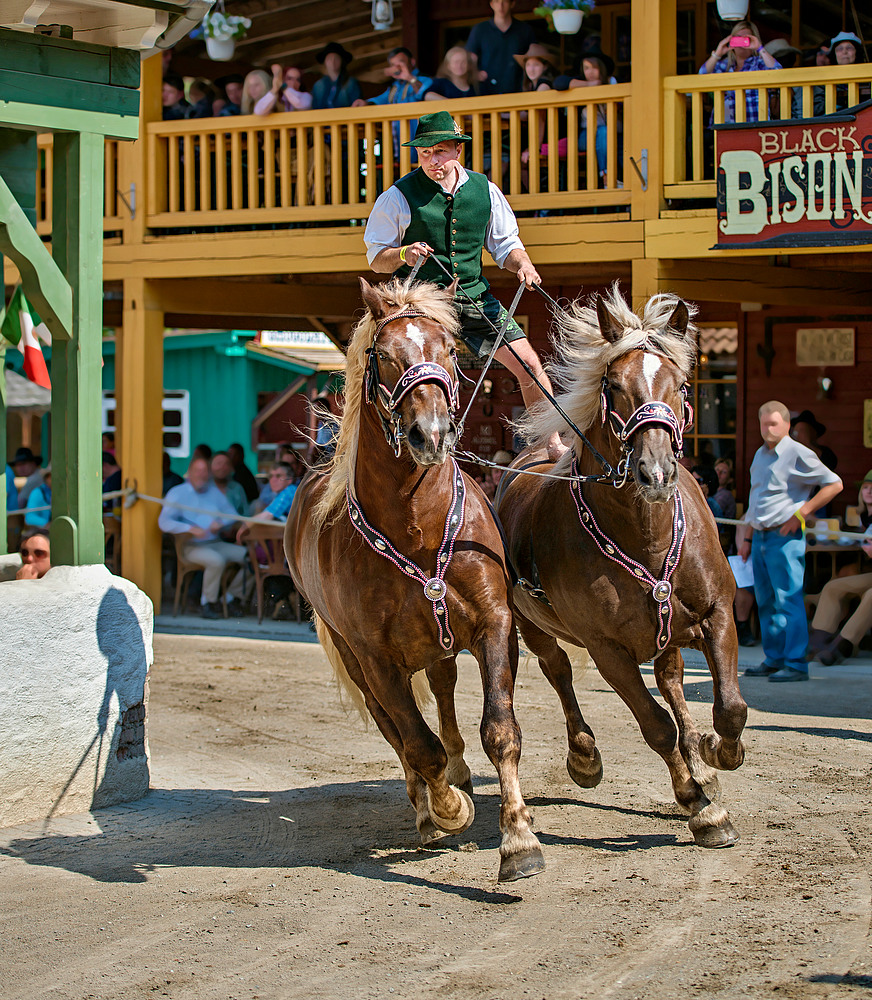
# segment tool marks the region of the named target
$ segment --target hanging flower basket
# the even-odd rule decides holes
[[[580,30],[582,23],[584,12],[579,10],[563,9],[555,9],[552,13],[552,19],[556,32],[563,34],[575,34]]]
[[[546,19],[549,25],[549,29],[564,34],[573,34],[578,32],[581,26],[584,15],[591,12],[595,5],[593,0],[543,0],[534,10],[535,14]]]
[[[213,37],[205,37],[207,54],[209,58],[214,61],[229,61],[233,59],[236,44],[235,39],[221,39]]]
[[[233,58],[236,42],[244,37],[251,25],[251,19],[234,15],[227,16],[222,9],[216,8],[209,12],[203,20],[199,28],[191,36],[201,35],[205,39],[208,57],[215,61],[228,61]]]
[[[717,0],[717,7],[719,16],[722,20],[729,21],[737,21],[742,20],[747,17],[749,8],[749,0]]]

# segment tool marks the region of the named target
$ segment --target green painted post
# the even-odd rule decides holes
[[[0,555],[7,553],[8,523],[6,501],[6,488],[5,473],[7,458],[7,422],[6,399],[5,358],[5,347],[0,346]],[[0,294],[3,298],[0,308],[1,312],[5,303],[5,291],[3,258],[0,254]]]
[[[54,134],[52,256],[73,290],[73,327],[70,341],[52,340],[52,450],[53,486],[52,557],[53,564],[82,565],[104,562],[104,536],[101,505],[101,381],[104,136],[87,132]]]

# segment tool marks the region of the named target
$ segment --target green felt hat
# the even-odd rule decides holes
[[[464,142],[471,142],[471,137],[465,134],[449,112],[442,111],[424,115],[419,118],[415,137],[402,145],[423,148],[431,147],[445,141]]]

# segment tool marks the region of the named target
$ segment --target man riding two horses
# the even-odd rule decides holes
[[[374,271],[407,278],[420,260],[419,276],[444,288],[454,279],[461,287],[456,303],[461,325],[461,338],[475,355],[487,356],[494,346],[495,332],[506,320],[506,310],[490,291],[482,272],[481,253],[486,248],[498,265],[511,271],[529,288],[542,281],[519,237],[517,221],[504,195],[485,175],[465,169],[458,160],[463,144],[470,141],[447,111],[421,116],[415,138],[403,145],[417,147],[421,166],[396,182],[376,200],[364,234],[368,262]],[[538,356],[515,319],[510,319],[495,358],[517,377],[527,408],[545,398],[529,371],[549,393],[552,388]],[[547,443],[549,457],[555,461],[566,449],[556,431]]]

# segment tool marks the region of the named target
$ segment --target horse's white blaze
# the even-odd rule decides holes
[[[662,366],[662,359],[657,355],[652,353],[646,352],[643,357],[643,373],[648,387],[649,395],[653,395],[653,385],[656,374]]]
[[[421,352],[423,357],[423,351],[425,339],[424,333],[413,322],[408,322],[406,329],[406,338],[416,345]]]

